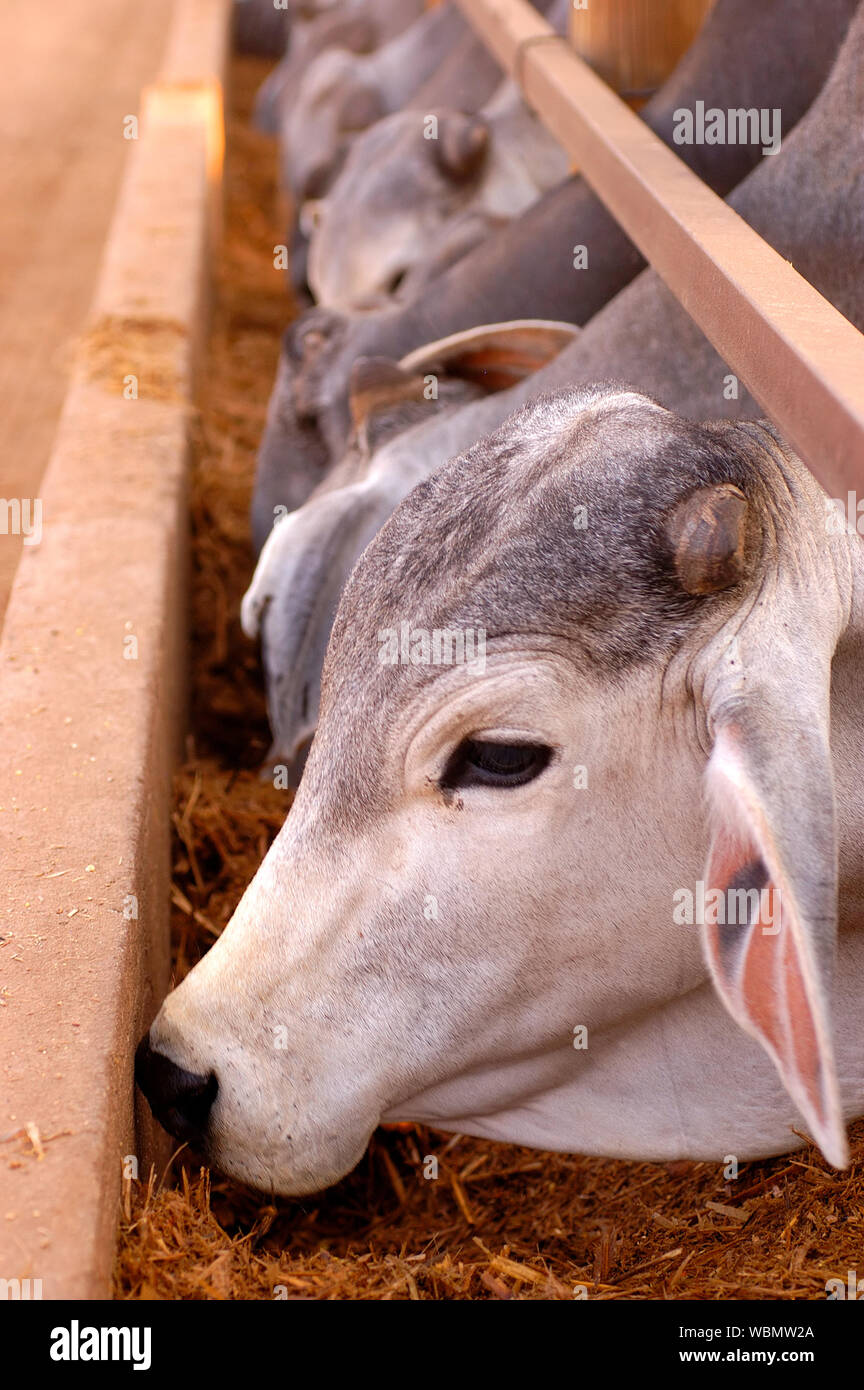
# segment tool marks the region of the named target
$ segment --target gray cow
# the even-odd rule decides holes
[[[299,34],[285,65],[264,85],[258,107],[258,120],[282,134],[282,185],[291,195],[295,213],[301,202],[318,200],[337,175],[347,154],[365,129],[407,105],[427,113],[445,106],[469,115],[485,103],[501,82],[498,65],[450,3],[420,16],[407,32],[396,31],[391,42],[385,42],[385,25],[358,5],[382,9],[387,0],[355,0],[346,13],[316,21],[303,49],[304,35]],[[296,294],[305,297],[307,240],[295,214],[292,225],[292,279]],[[539,11],[557,10],[559,19],[566,0],[538,0]],[[318,61],[308,64],[313,42],[321,52]],[[392,10],[383,9],[383,15],[392,20]]]
[[[366,551],[343,596],[327,659],[320,726],[294,807],[223,935],[165,1002],[138,1053],[137,1076],[158,1119],[224,1171],[271,1193],[307,1194],[337,1180],[357,1163],[378,1121],[403,1120],[532,1146],[644,1160],[758,1158],[799,1148],[802,1121],[834,1166],[849,1161],[843,1121],[864,1113],[864,1060],[860,1022],[864,969],[864,759],[860,734],[864,638],[864,548],[858,535],[826,530],[824,496],[808,471],[764,423],[697,424],[626,388],[610,384],[541,397],[414,490]]]
[[[569,162],[563,150],[522,100],[515,84],[507,82],[474,118],[452,109],[404,110],[383,119],[357,138],[342,169],[324,198],[304,205],[300,225],[309,237],[308,284],[317,303],[340,309],[367,307],[392,294],[410,301],[429,280],[488,238],[491,232],[517,217],[566,176]]]
[[[458,82],[451,71],[445,80],[455,89],[442,102],[429,102],[429,85],[402,110],[383,119],[356,137],[342,169],[323,198],[308,202],[300,212],[301,227],[309,237],[308,284],[317,303],[343,309],[367,306],[395,292],[403,300],[413,299],[423,285],[522,212],[567,175],[569,164],[566,154],[523,100],[515,82],[503,81],[485,106],[461,110],[456,99]],[[554,29],[565,32],[570,0],[553,0],[546,17]]]

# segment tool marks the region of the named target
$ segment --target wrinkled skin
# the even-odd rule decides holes
[[[214,1165],[269,1192],[305,1193],[333,1182],[355,1165],[378,1120],[408,1119],[518,1143],[641,1159],[753,1159],[800,1145],[802,1066],[786,1057],[776,1067],[759,1040],[735,1021],[745,1003],[712,959],[712,933],[673,922],[672,905],[679,887],[713,879],[719,849],[762,858],[782,884],[784,919],[779,936],[761,936],[758,921],[741,928],[745,948],[774,952],[757,963],[764,985],[779,951],[798,950],[808,1002],[771,994],[772,1008],[812,1012],[819,1085],[806,1122],[834,1164],[846,1161],[841,1118],[864,1110],[859,998],[864,980],[864,768],[859,737],[864,581],[860,538],[826,534],[822,491],[771,430],[759,424],[694,425],[613,384],[539,399],[413,492],[365,553],[343,597],[327,658],[321,722],[295,806],[222,937],[164,1004],[149,1034],[155,1053],[219,1086],[201,1142]],[[674,520],[693,498],[730,489],[746,501],[745,567],[730,587],[699,596],[683,588]],[[381,631],[406,621],[416,628],[482,626],[487,632],[486,667],[380,664]],[[522,785],[475,785],[465,774],[466,738],[542,747],[549,760]],[[831,992],[839,897],[840,965]],[[574,507],[587,506],[588,527],[574,527]],[[587,1049],[573,1046],[576,1027],[587,1027]]]

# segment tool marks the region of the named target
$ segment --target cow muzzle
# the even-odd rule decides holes
[[[164,1054],[152,1049],[148,1032],[143,1038],[136,1051],[135,1066],[135,1079],[148,1102],[155,1118],[173,1136],[201,1151],[205,1149],[210,1112],[218,1091],[218,1080],[214,1072],[206,1076],[184,1070]]]

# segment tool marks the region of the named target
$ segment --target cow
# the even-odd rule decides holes
[[[344,310],[369,307],[393,295],[410,301],[422,286],[537,201],[543,192],[559,184],[569,171],[567,155],[524,103],[515,84],[506,81],[488,104],[473,117],[451,108],[403,110],[381,120],[356,139],[342,169],[323,199],[307,203],[301,211],[301,227],[309,237],[308,283],[316,303]]]
[[[848,1162],[844,1121],[864,1112],[860,1003],[864,979],[864,767],[860,738],[864,627],[864,553],[859,535],[827,526],[823,491],[770,425],[760,421],[693,422],[624,383],[607,382],[541,395],[413,490],[367,549],[344,591],[327,656],[319,727],[293,809],[222,936],[164,1003],[137,1055],[137,1077],[159,1121],[226,1173],[270,1193],[305,1194],[332,1184],[356,1164],[379,1121],[405,1121],[547,1149],[647,1160],[753,1160],[799,1148],[802,1123],[837,1168]],[[463,660],[444,657],[440,634],[463,634]]]
[[[467,104],[464,58],[454,53],[407,106],[375,123],[353,141],[343,167],[322,199],[308,201],[300,211],[301,230],[308,236],[308,285],[316,302],[344,309],[369,307],[392,293],[411,300],[419,288],[515,217],[566,176],[570,161],[523,99],[514,81],[503,81],[482,108],[477,102],[478,74],[472,72]],[[553,0],[545,6],[549,25],[563,34],[567,24],[570,0]],[[466,42],[476,49],[477,41],[466,37]]]
[[[303,303],[309,292],[307,281],[308,227],[317,203],[363,131],[406,105],[426,113],[445,106],[467,116],[482,107],[500,84],[500,70],[493,57],[450,6],[436,18],[428,14],[419,19],[409,10],[398,10],[399,26],[392,33],[395,15],[392,0],[354,0],[346,12],[331,13],[300,29],[285,61],[263,85],[256,107],[257,123],[272,133],[281,132],[281,183],[295,205],[291,220],[291,278],[296,298]],[[539,10],[555,9],[561,25],[566,0],[539,0]],[[306,70],[317,53],[322,55],[307,77]],[[406,34],[406,14],[417,21]],[[308,192],[307,207],[300,213],[297,206]],[[366,55],[353,62],[349,54]]]

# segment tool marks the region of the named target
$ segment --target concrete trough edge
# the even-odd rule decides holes
[[[39,499],[35,499],[0,642],[0,998],[0,1296],[56,1299],[109,1298],[123,1174],[144,1178],[161,1145],[140,1110],[136,1139],[132,1076],[133,1047],[164,993],[169,973],[170,785],[183,727],[187,632],[187,479],[195,379],[207,317],[208,267],[221,202],[222,102],[230,29],[230,0],[178,0],[160,79],[143,94],[137,139],[132,140],[88,329],[83,338]]]

